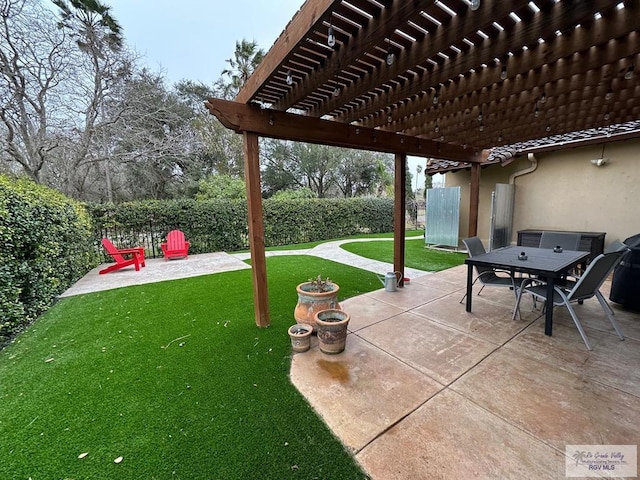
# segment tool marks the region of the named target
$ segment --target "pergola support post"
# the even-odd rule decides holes
[[[251,254],[255,322],[258,327],[266,327],[270,325],[268,302],[266,264],[264,237],[264,225],[262,209],[261,184],[259,161],[259,153],[258,134],[250,132],[243,132],[244,146],[244,174],[246,186],[248,206],[248,216],[249,238]]]
[[[405,251],[405,210],[406,188],[406,172],[407,156],[403,153],[395,153],[394,180],[394,271],[402,273],[399,282],[399,286],[404,287]]]
[[[481,168],[480,164],[471,164],[470,204],[469,213],[469,221],[468,236],[470,237],[477,236],[478,230],[479,199],[480,185],[480,174]]]

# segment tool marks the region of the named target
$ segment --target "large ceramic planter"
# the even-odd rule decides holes
[[[347,333],[347,328],[350,318],[349,314],[341,310],[335,309],[329,309],[316,313],[315,318],[318,341],[320,350],[325,353],[330,354],[337,354],[342,352],[345,348]]]
[[[294,317],[297,322],[309,324],[315,329],[315,316],[318,312],[329,309],[341,309],[337,300],[337,296],[339,291],[339,285],[328,281],[326,287],[329,291],[317,292],[313,291],[314,285],[310,282],[305,282],[297,285],[298,302],[294,311]]]
[[[297,353],[304,352],[309,350],[311,341],[311,336],[313,332],[313,328],[311,325],[298,323],[289,327],[288,332],[291,340],[292,346],[293,351]]]

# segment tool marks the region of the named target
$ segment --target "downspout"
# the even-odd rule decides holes
[[[533,172],[537,169],[538,165],[538,161],[533,153],[528,153],[527,157],[530,162],[530,166],[522,170],[514,172],[509,178],[509,185],[512,185],[513,196],[511,201],[512,217],[515,207],[515,178],[526,175]],[[512,236],[513,226],[513,217],[510,223],[509,231],[509,235]],[[493,223],[494,219],[492,210],[491,217],[492,224],[491,228],[491,232],[493,232]],[[492,206],[493,208],[494,201],[495,191],[492,195]],[[490,238],[490,243],[493,244],[493,240],[494,239]],[[492,248],[492,245],[489,246]]]
[[[533,172],[537,169],[538,163],[537,159],[533,153],[529,153],[528,158],[531,163],[531,165],[525,169],[515,172],[509,177],[509,184],[514,185],[517,177],[525,175]]]

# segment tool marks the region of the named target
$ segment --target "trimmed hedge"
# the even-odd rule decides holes
[[[92,245],[93,237],[90,219],[82,206],[58,192],[25,179],[15,179],[0,174],[0,339],[14,334],[44,311],[54,302],[56,297],[98,263],[98,258]]]
[[[265,246],[286,245],[324,240],[348,236],[360,233],[379,233],[393,231],[393,199],[381,198],[358,197],[345,199],[302,199],[284,200],[268,199],[263,202],[263,208],[265,216]]]
[[[235,251],[249,248],[246,202],[241,200],[217,200],[204,201],[186,200],[131,202],[116,205],[104,204],[87,206],[95,226],[95,241],[97,247],[101,237],[109,237],[119,248],[144,246],[148,257],[161,257],[160,245],[168,231],[176,228],[182,230],[190,243],[190,253],[205,253],[219,251]],[[286,200],[268,199],[263,201],[266,246],[287,245],[342,237],[364,232],[371,233],[389,232],[393,230],[393,199],[360,197],[345,199],[294,199]]]

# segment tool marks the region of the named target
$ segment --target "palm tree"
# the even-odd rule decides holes
[[[230,67],[223,70],[221,74],[230,77],[230,83],[226,85],[226,89],[225,96],[234,97],[242,87],[264,57],[265,53],[264,50],[258,48],[258,44],[255,40],[250,42],[245,39],[236,42],[234,57],[226,60]]]

